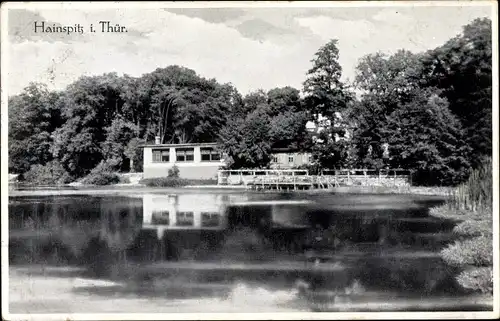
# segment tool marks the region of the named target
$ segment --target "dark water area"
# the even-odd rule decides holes
[[[21,196],[9,198],[9,260],[11,268],[37,266],[78,267],[71,273],[56,270],[52,276],[60,278],[83,277],[115,281],[119,285],[79,287],[73,291],[104,297],[114,294],[133,294],[139,297],[164,297],[170,300],[205,298],[224,298],[238,290],[248,294],[248,287],[262,291],[295,293],[287,304],[311,310],[335,310],[365,302],[417,301],[417,309],[432,310],[434,301],[471,295],[458,286],[454,278],[458,271],[444,263],[439,256],[439,251],[454,239],[452,230],[457,222],[429,217],[429,208],[443,203],[441,198],[405,195],[310,195],[255,193],[189,193],[183,194],[139,193],[133,197],[127,196],[70,195],[66,196]],[[482,310],[483,306],[473,305],[469,309]],[[421,307],[425,300],[431,306]]]

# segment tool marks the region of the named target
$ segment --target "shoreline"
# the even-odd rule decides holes
[[[144,185],[134,184],[116,184],[116,185],[94,186],[96,185],[60,186],[29,187],[18,189],[15,186],[9,185],[8,197],[23,196],[45,196],[68,195],[127,195],[141,193],[197,193],[201,192],[214,193],[223,193],[282,194],[287,193],[300,195],[331,194],[347,194],[370,195],[415,195],[445,197],[450,194],[451,188],[435,187],[410,187],[398,188],[374,186],[346,186],[327,189],[320,189],[289,191],[265,190],[251,190],[239,185],[194,185],[179,187],[149,187]]]

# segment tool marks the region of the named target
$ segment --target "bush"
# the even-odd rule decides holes
[[[173,167],[168,170],[168,177],[171,178],[179,178],[179,172],[180,172],[179,168],[175,165]]]
[[[111,160],[103,161],[96,166],[84,179],[82,179],[81,183],[91,185],[106,185],[115,184],[120,182],[120,176],[113,171],[116,165],[115,161]]]
[[[492,267],[482,267],[480,268],[472,268],[464,271],[458,275],[457,280],[462,286],[468,289],[474,290],[478,290],[483,293],[493,293],[493,271]]]
[[[188,184],[187,180],[179,178],[169,177],[158,177],[156,178],[147,178],[140,181],[140,185],[141,184],[151,187],[175,187],[184,186],[188,185]]]
[[[35,185],[60,185],[70,183],[72,180],[72,178],[59,162],[53,161],[43,165],[32,165],[29,171],[23,174],[24,182]]]
[[[453,232],[460,236],[467,237],[477,237],[481,236],[492,237],[492,220],[485,220],[477,221],[466,221],[461,223],[454,227]]]
[[[493,254],[492,239],[488,237],[478,237],[462,241],[458,241],[444,249],[441,252],[443,259],[449,264],[453,266],[469,266],[471,265],[481,267],[491,266],[493,261]]]
[[[92,173],[87,176],[81,181],[83,184],[94,185],[107,185],[119,183],[120,179],[119,175],[115,173],[107,172],[103,172],[99,173]]]

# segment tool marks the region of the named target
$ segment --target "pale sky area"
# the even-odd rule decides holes
[[[82,75],[98,75],[109,72],[139,76],[154,70],[176,64],[193,69],[201,76],[216,79],[222,83],[230,82],[243,94],[262,88],[266,90],[276,87],[292,86],[300,90],[315,52],[330,39],[338,39],[344,80],[353,79],[357,60],[364,55],[378,51],[392,53],[401,48],[416,52],[435,48],[461,32],[461,27],[479,17],[491,17],[491,6],[435,7],[312,8],[147,9],[77,10],[9,10],[8,19],[9,32],[8,63],[8,95],[17,94],[32,81],[47,83],[50,89],[62,89]],[[82,35],[43,34],[34,32],[34,21],[44,21],[49,24],[74,25],[79,22],[87,31]],[[128,27],[128,33],[88,33],[88,26],[92,23],[98,28],[98,21],[109,21]]]

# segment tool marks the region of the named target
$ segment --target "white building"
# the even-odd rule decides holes
[[[143,166],[144,178],[161,177],[166,177],[170,169],[175,165],[179,170],[179,176],[183,178],[192,179],[217,179],[218,169],[226,165],[216,147],[216,143],[193,143],[191,144],[159,144],[143,145]]]

